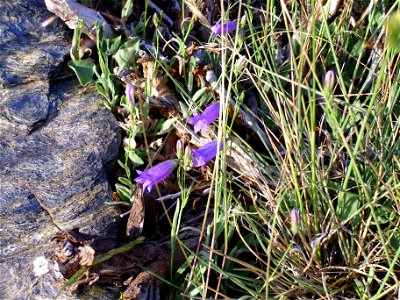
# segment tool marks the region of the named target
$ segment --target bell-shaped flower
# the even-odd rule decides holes
[[[143,172],[141,170],[136,172],[140,175],[134,181],[143,185],[143,190],[147,190],[149,192],[152,190],[153,186],[159,183],[164,180],[172,173],[176,166],[176,160],[170,160],[163,162],[156,165]]]
[[[208,143],[204,145],[198,149],[194,151],[193,150],[192,156],[193,162],[192,166],[195,167],[201,167],[204,172],[204,166],[210,161],[216,157],[217,153],[218,144],[218,140],[214,140],[214,141]],[[223,143],[221,143],[220,146],[220,150],[224,147]]]
[[[192,118],[188,119],[188,123],[194,126],[194,132],[196,133],[200,131],[204,133],[208,125],[209,125],[218,118],[220,110],[220,104],[218,103],[214,103],[209,106],[204,110],[202,114],[198,115],[194,115]]]
[[[211,30],[214,34],[214,36],[217,35],[221,34],[223,32],[224,34],[229,33],[230,33],[236,30],[237,23],[236,25],[236,23],[232,21],[228,21],[227,23],[218,23],[216,22],[211,28]]]

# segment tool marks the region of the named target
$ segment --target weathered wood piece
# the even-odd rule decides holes
[[[88,36],[91,40],[96,40],[96,33],[94,29],[96,24],[104,26],[104,33],[106,37],[111,35],[112,31],[110,26],[102,16],[101,14],[73,0],[45,0],[46,5],[47,9],[62,19],[65,23],[70,29],[74,29],[77,27],[79,20],[82,20],[84,25],[81,31]]]

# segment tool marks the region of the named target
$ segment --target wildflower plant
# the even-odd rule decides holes
[[[170,281],[171,292],[187,298],[316,299],[350,298],[365,299],[397,298],[400,249],[399,160],[397,151],[400,147],[399,97],[400,93],[398,57],[399,14],[389,15],[397,9],[400,1],[385,1],[368,7],[368,1],[355,1],[358,5],[343,5],[343,1],[317,1],[306,10],[299,1],[266,1],[263,7],[252,7],[243,1],[221,2],[219,18],[234,17],[243,29],[240,35],[221,37],[237,30],[236,22],[215,23],[211,30],[212,43],[196,44],[189,52],[187,41],[192,39],[201,43],[197,28],[210,35],[210,21],[195,4],[199,1],[185,1],[193,15],[180,34],[174,31],[173,40],[178,46],[174,64],[159,63],[182,103],[180,116],[187,119],[189,107],[199,103],[207,103],[212,99],[226,103],[236,102],[237,113],[221,121],[218,130],[219,137],[228,132],[234,145],[245,154],[252,152],[251,161],[232,161],[228,155],[222,156],[202,203],[206,202],[200,240],[196,250],[187,250],[188,258],[175,275],[171,266]],[[204,168],[225,145],[215,140],[197,148],[193,144],[179,146],[178,159],[165,161],[139,174],[135,181],[148,191],[177,170],[177,181],[181,190],[176,200],[171,237],[172,252],[182,230],[190,227],[184,219],[184,209],[192,198],[190,193],[204,182],[189,173],[191,168]],[[186,121],[197,132],[204,133],[220,114],[219,103],[214,103]],[[119,66],[133,59],[135,46],[133,42],[115,53]],[[158,19],[152,43],[156,58],[162,48],[162,20]],[[105,80],[98,82],[100,93],[105,94],[110,107],[114,100],[112,85]],[[199,49],[204,50],[207,60],[198,60],[214,66],[209,69],[202,68],[193,55]],[[141,32],[144,38],[148,20],[145,16]],[[131,172],[132,165],[124,164],[126,173]],[[136,131],[146,137],[146,127]],[[130,95],[130,87],[126,86],[126,98]],[[243,112],[254,118],[245,120]],[[148,118],[136,122],[145,125]],[[371,148],[376,155],[369,155]]]
[[[177,165],[181,162],[186,170],[192,162],[192,167],[201,167],[202,171],[204,171],[204,166],[216,157],[218,149],[218,140],[214,140],[193,151],[190,146],[187,146],[183,155],[183,146],[181,141],[178,141],[176,149],[178,159],[165,161],[154,166],[143,172],[141,171],[137,171],[139,176],[133,181],[143,185],[143,190],[150,192],[154,186],[167,178],[173,172]],[[219,115],[219,102],[211,105],[200,115],[193,116],[188,122],[195,124],[195,129],[205,131],[208,125],[212,123]],[[223,143],[219,143],[220,151],[223,147]]]

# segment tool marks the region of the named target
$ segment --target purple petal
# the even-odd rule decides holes
[[[211,30],[214,34],[215,35],[219,35],[223,32],[224,34],[229,33],[230,33],[236,30],[237,25],[236,23],[232,21],[228,21],[227,23],[221,25],[221,24],[216,22],[211,28]]]
[[[139,175],[135,180],[135,182],[142,184],[145,184],[143,183],[147,180],[145,176]]]
[[[135,182],[142,184],[143,184],[143,190],[147,189],[150,192],[152,188],[155,184],[157,184],[167,178],[172,172],[175,168],[175,160],[169,160],[164,162],[163,162],[154,166],[143,172],[139,171],[136,172],[140,175],[135,179]]]
[[[218,103],[213,103],[205,109],[203,113],[200,115],[202,116],[206,119],[209,124],[210,124],[219,117],[220,108],[220,104]]]
[[[202,167],[210,161],[216,157],[217,153],[218,142],[219,141],[215,140],[213,141],[208,143],[196,150],[192,152],[193,163],[193,167],[197,167],[201,166]],[[220,149],[224,148],[223,147],[223,143],[220,144]]]
[[[203,119],[204,118],[200,116],[202,115],[195,115],[189,119],[188,120],[187,122],[192,125],[194,125],[199,121]]]
[[[196,133],[200,131],[203,132],[205,131],[208,125],[206,119],[202,118],[201,117],[201,121],[200,119],[195,125],[194,128],[194,132]]]
[[[188,120],[188,124],[194,125],[194,130],[196,134],[200,129],[203,133],[208,125],[209,125],[218,118],[220,110],[220,104],[218,103],[214,103],[209,106],[204,110],[202,114],[193,116],[193,117]]]
[[[224,28],[227,33],[230,33],[236,30],[237,25],[236,23],[232,21],[228,21],[227,25],[226,23]]]
[[[152,182],[150,180],[146,180],[143,185],[143,190],[146,190],[146,188],[149,193],[150,193],[153,186]]]
[[[222,26],[218,23],[217,22],[214,24],[215,25],[211,27],[211,31],[216,35],[221,34]]]

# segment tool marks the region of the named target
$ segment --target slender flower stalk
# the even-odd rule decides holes
[[[237,23],[236,25],[236,23],[232,21],[228,21],[227,23],[217,23],[217,22],[211,27],[211,31],[214,33],[214,37],[215,35],[219,35],[223,32],[224,34],[229,33],[230,33],[236,30]]]
[[[136,172],[140,175],[134,181],[143,185],[143,190],[147,190],[149,192],[152,190],[153,186],[159,183],[164,180],[172,173],[176,166],[176,160],[170,160],[163,162],[156,165],[143,172],[141,170]]]
[[[210,161],[216,157],[217,153],[218,144],[218,140],[214,140],[214,141],[208,143],[196,150],[192,152],[193,163],[192,167],[201,167],[204,172],[204,166]],[[224,146],[222,142],[220,145],[220,150]]]
[[[188,123],[194,126],[194,129],[195,133],[199,132],[200,130],[203,134],[204,133],[208,125],[209,125],[218,118],[220,110],[220,104],[218,103],[214,103],[209,106],[204,110],[202,114],[198,115],[194,115],[192,118],[188,119]]]

